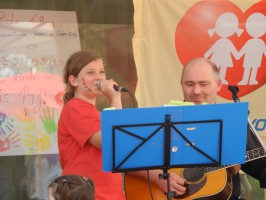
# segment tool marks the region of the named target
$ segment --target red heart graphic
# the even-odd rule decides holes
[[[251,15],[259,14],[265,18],[266,12],[266,0],[264,0],[254,4],[243,13],[240,8],[230,1],[201,1],[193,5],[184,15],[177,26],[175,36],[175,45],[177,54],[182,64],[184,65],[190,60],[196,57],[204,57],[205,53],[218,43],[221,39],[225,39],[229,43],[231,43],[238,53],[247,43],[249,41],[255,37],[252,32],[248,31],[247,21],[251,19]],[[251,83],[251,75],[253,69],[249,70],[243,67],[244,59],[248,59],[247,53],[242,55],[240,59],[235,58],[233,52],[224,53],[223,59],[232,60],[232,67],[227,67],[226,69],[225,78],[229,85],[237,85],[239,89],[238,97],[242,97],[258,89],[266,83],[266,57],[265,53],[266,33],[265,34],[266,29],[265,24],[260,26],[264,26],[264,32],[257,39],[260,43],[261,46],[252,45],[252,49],[249,53],[253,52],[252,62],[260,61],[259,65],[257,69],[257,73],[255,77],[258,83]],[[236,32],[233,33],[227,37],[226,36],[222,37],[217,32],[211,37],[207,31],[216,27],[218,22],[217,21],[226,13],[230,13],[238,18],[238,27],[243,30],[242,34],[239,37]],[[218,95],[223,98],[228,99],[232,99],[231,93],[227,88],[228,85],[224,83],[222,88]],[[250,83],[239,84],[244,76],[244,71],[246,70],[248,77],[250,74]],[[256,54],[256,50],[264,47],[264,54]],[[231,29],[233,25],[231,23],[228,27],[224,27],[220,31],[224,34],[224,30]]]

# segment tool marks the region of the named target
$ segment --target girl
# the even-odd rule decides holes
[[[102,148],[100,124],[100,113],[96,108],[96,97],[103,93],[110,101],[110,106],[118,109],[122,108],[121,93],[114,90],[113,86],[118,84],[111,79],[106,81],[106,78],[103,61],[102,57],[94,51],[79,51],[70,56],[66,63],[64,70],[64,82],[66,85],[66,90],[64,96],[63,95],[64,104],[58,124],[58,141],[60,161],[63,172],[63,175],[70,174],[77,174],[92,179],[95,185],[95,196],[96,200],[108,200],[112,199],[119,200],[125,200],[125,199],[122,189],[122,178],[120,173],[102,172]],[[100,90],[98,85],[100,83],[101,88]]]

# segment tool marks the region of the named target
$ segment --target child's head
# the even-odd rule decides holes
[[[64,175],[66,176],[62,176],[58,177],[51,182],[48,187],[49,196],[49,200],[94,200],[94,185],[92,181],[90,179],[76,175]]]
[[[102,60],[102,58],[96,51],[92,50],[87,50],[89,51],[80,51],[76,52],[69,57],[65,65],[63,72],[63,80],[66,85],[66,90],[63,98],[64,102],[65,103],[74,97],[75,87],[70,83],[69,78],[71,76],[77,77],[81,70],[85,67],[90,63],[94,61],[101,60]]]

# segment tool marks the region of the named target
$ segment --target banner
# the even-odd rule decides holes
[[[62,70],[69,55],[76,51],[80,50],[80,42],[76,16],[75,12],[50,11],[28,10],[0,10],[0,114],[0,156],[21,155],[46,154],[51,154],[58,153],[57,140],[57,123],[63,103],[62,98],[64,87],[62,80]]]
[[[245,1],[236,0],[202,1],[194,0],[184,1],[162,0],[134,0],[134,16],[135,34],[133,40],[133,47],[138,76],[138,82],[136,92],[136,97],[140,107],[160,106],[172,100],[183,100],[183,96],[180,81],[181,71],[184,65],[190,60],[196,57],[203,57],[208,58],[216,63],[219,68],[223,86],[221,90],[218,94],[218,102],[233,102],[231,93],[228,89],[228,85],[236,85],[239,89],[238,96],[242,102],[248,101],[250,106],[250,119],[265,144],[266,142],[266,104],[264,103],[266,90],[266,49],[265,45],[266,39],[266,1],[257,1],[253,0]]]

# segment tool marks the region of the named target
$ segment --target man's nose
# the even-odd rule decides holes
[[[201,87],[199,85],[195,85],[193,88],[193,93],[196,94],[200,94],[201,92]]]

